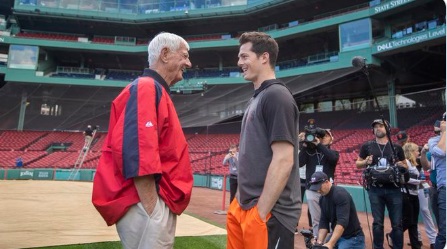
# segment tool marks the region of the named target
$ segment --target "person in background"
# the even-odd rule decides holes
[[[434,245],[436,237],[436,233],[435,227],[433,221],[431,212],[429,208],[429,190],[430,186],[428,184],[425,180],[425,173],[424,169],[428,170],[430,168],[430,164],[427,159],[428,144],[422,147],[418,146],[419,154],[416,158],[416,167],[418,171],[419,175],[419,180],[421,180],[421,184],[418,189],[419,212],[423,220],[426,234],[429,239],[430,243],[430,249],[434,248]],[[410,142],[410,136],[404,131],[399,131],[396,135],[397,143],[403,147]],[[421,247],[422,245],[422,237],[420,232],[418,229],[418,241]],[[404,214],[403,221],[408,222],[408,217],[410,216]],[[407,158],[407,163],[410,163],[409,158]],[[411,247],[411,242],[407,244]],[[401,190],[405,191],[405,187]],[[405,207],[405,199],[403,204]],[[409,233],[411,233],[411,229],[409,229]],[[403,197],[406,197],[405,193]],[[409,197],[412,198],[412,196]]]
[[[232,202],[235,196],[238,182],[237,181],[238,161],[238,157],[239,153],[237,149],[237,145],[232,144],[234,145],[230,145],[228,154],[226,154],[223,160],[223,165],[229,165],[229,169],[230,197],[230,203]]]
[[[253,83],[254,89],[253,96],[249,101],[242,120],[239,148],[238,189],[235,199],[230,205],[227,215],[227,249],[272,248],[290,249],[294,248],[295,229],[300,216],[301,209],[300,186],[298,164],[298,140],[297,136],[299,112],[295,101],[289,89],[275,75],[275,67],[279,49],[276,41],[266,33],[260,32],[246,32],[241,35],[239,41],[240,45],[237,64],[241,68],[244,79]]]
[[[16,167],[18,168],[22,168],[23,166],[23,159],[20,157],[19,156],[16,160]]]
[[[93,130],[91,125],[88,125],[86,129],[83,133],[84,134],[85,142],[83,148],[83,149],[85,152],[88,148],[92,140],[93,134]]]
[[[429,192],[430,198],[430,204],[434,214],[437,226],[439,226],[439,212],[437,203],[438,201],[438,195],[436,178],[437,178],[435,165],[435,161],[433,160],[432,159],[430,149],[428,143],[426,145],[426,154],[427,160],[431,166],[425,169],[430,171],[430,175],[429,176],[431,185],[430,186]],[[440,133],[441,132],[440,125],[440,120],[436,120],[434,124],[434,132],[435,136],[430,138],[429,141],[432,139],[439,139]]]
[[[163,32],[154,37],[149,44],[148,49],[149,69],[145,69],[143,75],[125,87],[112,103],[108,135],[102,148],[102,152],[93,183],[92,203],[109,226],[116,224],[116,228],[124,249],[147,248],[173,249],[177,218],[186,208],[190,201],[193,183],[192,169],[186,140],[170,95],[169,87],[182,80],[185,69],[191,67],[189,56],[189,45],[183,38],[175,34]]]
[[[405,143],[409,142],[410,139],[406,132],[407,131],[400,131],[396,134],[397,144],[401,145],[399,146],[404,146]]]
[[[332,184],[327,175],[323,172],[316,172],[313,173],[309,182],[310,186],[309,191],[313,191],[318,192],[321,196],[319,203],[321,211],[321,216],[319,224],[319,232],[315,244],[324,246],[330,249],[334,248],[343,249],[365,249],[365,238],[357,214],[355,205],[351,196],[344,188],[332,185]],[[326,237],[331,230],[332,234],[328,240]]]
[[[336,166],[339,159],[339,152],[329,148],[333,141],[333,137],[330,129],[322,129],[323,134],[319,137],[315,135],[315,140],[311,142],[303,142],[299,155],[299,163],[300,167],[306,166],[306,189],[310,188],[309,182],[312,174],[316,172],[324,172],[333,183]],[[312,228],[315,238],[318,234],[321,209],[319,205],[319,200],[321,196],[317,191],[306,191],[307,202],[312,222]],[[305,133],[301,132],[299,135],[299,140],[300,142],[304,141]]]
[[[436,170],[436,176],[437,192],[438,196],[437,205],[439,211],[438,228],[438,233],[435,244],[435,249],[444,249],[446,242],[446,133],[446,129],[445,112],[442,119],[440,123],[440,135],[429,139],[428,143],[431,154],[431,159],[434,163],[433,164],[434,170]]]
[[[419,180],[419,172],[416,167],[418,163],[416,159],[419,157],[419,149],[417,144],[411,142],[407,142],[403,147],[404,152],[408,167],[409,174],[410,178],[408,182],[405,186],[401,188],[402,194],[403,205],[402,222],[403,232],[408,231],[410,240],[410,244],[412,249],[421,249],[421,243],[418,239],[418,227],[419,205],[418,190],[422,180]]]
[[[386,234],[387,239],[389,246],[392,240],[393,249],[403,249],[402,214],[402,196],[400,186],[390,182],[390,183],[379,184],[371,186],[368,191],[373,219],[373,245],[374,249],[382,249],[384,240],[384,224],[385,206],[388,210],[392,228],[392,232]],[[381,119],[375,119],[371,124],[372,129],[375,139],[364,143],[361,148],[356,163],[357,168],[365,168],[371,166],[380,166],[384,167],[390,165],[394,165],[406,168],[408,167],[406,162],[404,153],[401,146],[393,144],[396,154],[394,154],[389,140],[387,134],[390,127],[388,121]]]

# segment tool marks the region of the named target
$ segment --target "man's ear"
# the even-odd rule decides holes
[[[269,61],[269,53],[265,52],[261,55],[261,57],[263,64],[267,64],[271,63]]]
[[[168,55],[170,51],[167,47],[166,47],[162,48],[162,49],[160,53],[160,59],[163,63],[167,63],[168,59]]]

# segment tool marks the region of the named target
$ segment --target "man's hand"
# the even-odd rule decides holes
[[[368,156],[364,159],[360,157],[358,157],[355,163],[356,163],[357,168],[364,168],[371,164],[373,159],[372,155],[370,155]]]
[[[312,141],[313,144],[317,146],[319,143],[320,145],[320,139],[317,137],[316,136],[314,141]]]
[[[158,199],[158,195],[156,191],[156,186],[155,181],[153,175],[148,175],[144,176],[139,176],[134,178],[134,183],[137,190],[138,195],[143,206],[146,212],[149,216],[152,215],[154,209],[156,205]]]
[[[305,140],[305,134],[306,133],[303,132],[299,133],[298,138],[299,142],[301,142]]]
[[[421,153],[425,153],[429,151],[429,147],[428,144],[424,144],[423,148],[421,149]]]

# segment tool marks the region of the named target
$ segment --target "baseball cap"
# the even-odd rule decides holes
[[[399,142],[403,142],[403,141],[407,140],[408,137],[406,132],[404,131],[399,131],[396,135],[396,137]]]
[[[330,129],[324,129],[326,133],[330,136],[332,140],[334,139]]]
[[[310,182],[310,187],[309,189],[313,191],[318,191],[321,187],[321,186],[324,182],[328,180],[328,176],[323,172],[316,172],[312,174]]]
[[[382,119],[376,119],[371,123],[371,127],[374,128],[374,125],[377,124],[382,124],[382,125],[384,124]],[[385,121],[387,126],[389,126],[389,123],[386,119]]]
[[[434,132],[440,132],[440,120],[436,120],[434,124]]]

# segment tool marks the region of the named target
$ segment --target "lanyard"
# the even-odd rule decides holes
[[[321,162],[324,156],[324,154],[320,153],[317,152],[316,155],[317,155],[318,165],[322,165]]]
[[[383,149],[381,149],[379,144],[376,142],[377,145],[381,153],[381,158],[383,158],[384,151],[388,144],[388,140],[387,142],[384,146]]]
[[[321,165],[321,162],[324,156],[324,155],[323,153],[319,153],[316,149],[316,152],[312,154],[310,154],[310,153],[306,151],[306,152],[309,156],[313,156],[316,155],[317,157],[318,165]]]

